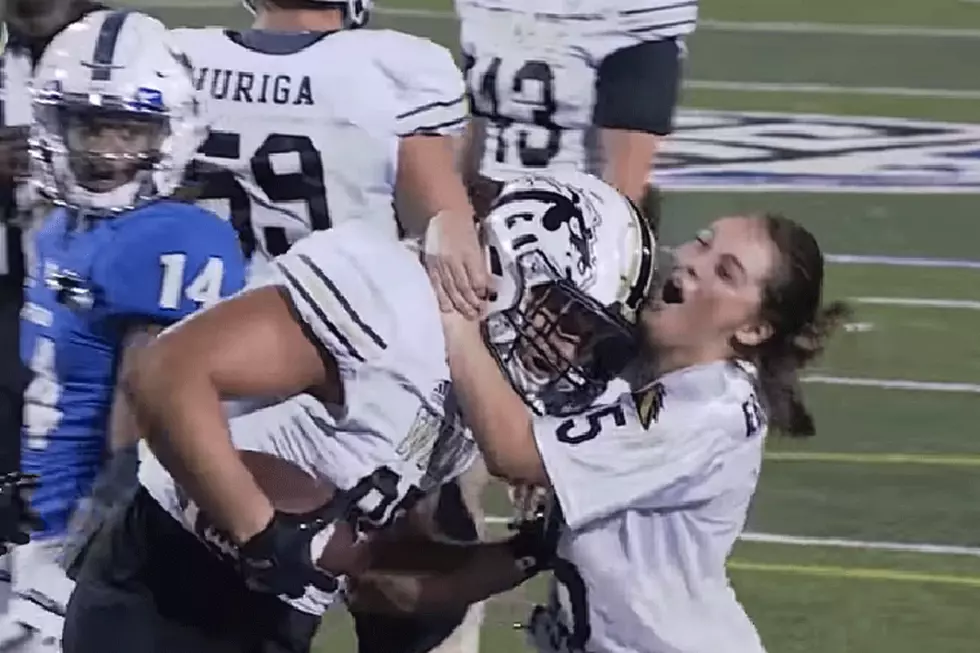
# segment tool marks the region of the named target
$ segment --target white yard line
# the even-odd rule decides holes
[[[877,265],[904,267],[915,267],[980,270],[980,260],[944,259],[916,257],[902,257],[870,255],[830,254],[825,257],[828,262],[836,264]]]
[[[844,377],[821,375],[809,375],[800,379],[805,383],[865,387],[885,389],[980,394],[980,384],[944,382],[929,382],[895,379],[879,379]]]
[[[980,29],[867,24],[868,25],[805,22],[737,21],[723,21],[706,19],[699,21],[698,29],[711,31],[759,33],[868,36],[938,38],[957,38],[980,39]],[[444,20],[455,20],[455,13],[441,10],[378,7],[374,10],[377,14],[399,17],[426,18]]]
[[[944,299],[910,298],[892,297],[850,297],[847,301],[857,304],[890,306],[909,307],[980,310],[980,301]]]
[[[791,93],[851,95],[930,98],[957,100],[980,100],[980,90],[972,89],[954,89],[898,87],[868,87],[815,83],[792,83],[706,80],[688,80],[683,84],[686,89],[702,90],[765,93]]]
[[[748,32],[786,34],[845,35],[879,37],[910,37],[943,39],[948,38],[980,39],[980,29],[908,26],[900,25],[822,23],[806,22],[775,22],[767,21],[755,22],[706,20],[698,22],[698,30],[730,32]]]
[[[907,543],[880,541],[855,540],[843,538],[800,536],[753,532],[745,532],[739,537],[742,541],[754,543],[766,543],[816,547],[823,547],[915,553],[942,555],[956,555],[980,557],[980,547],[976,547],[923,543]],[[486,523],[494,525],[502,525],[510,523],[510,517],[494,516],[486,516]]]

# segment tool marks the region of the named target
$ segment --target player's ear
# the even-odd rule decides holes
[[[772,325],[766,320],[758,319],[739,328],[733,336],[733,343],[736,349],[744,350],[758,347],[764,343],[772,337],[774,331]]]

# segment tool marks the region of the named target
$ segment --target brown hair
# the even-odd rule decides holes
[[[766,214],[760,217],[778,253],[778,261],[763,290],[761,316],[772,326],[773,332],[769,339],[755,348],[751,356],[759,366],[759,394],[774,430],[790,436],[809,436],[815,433],[814,421],[803,400],[799,372],[822,353],[830,336],[850,313],[849,307],[840,301],[822,305],[824,258],[815,237],[801,225],[779,214]]]

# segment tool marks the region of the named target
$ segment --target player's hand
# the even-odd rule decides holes
[[[31,493],[38,487],[38,476],[14,472],[0,476],[0,553],[5,553],[10,545],[21,545],[29,542],[31,532],[43,528],[43,523],[36,513],[31,510],[29,504]]]
[[[10,182],[25,179],[30,175],[30,160],[28,143],[30,126],[22,126],[0,127],[0,182]]]
[[[532,520],[542,516],[547,510],[549,497],[547,488],[530,485],[516,485],[508,487],[508,493],[513,509],[513,516],[509,526],[513,529],[517,529],[522,522]]]
[[[476,226],[468,216],[446,212],[442,212],[432,218],[426,230],[424,246],[424,261],[443,311],[455,310],[472,320],[478,319],[482,312],[488,289],[488,277],[485,259],[479,241]]]
[[[337,528],[348,525],[343,521],[335,523],[329,502],[325,507],[308,513],[296,515],[277,511],[266,527],[239,547],[239,562],[241,574],[252,589],[295,598],[302,597],[310,584],[326,592],[337,591],[340,587],[339,579],[317,567],[316,562]]]
[[[522,521],[510,527],[517,532],[505,541],[511,553],[528,578],[553,567],[557,554],[557,546],[560,533],[559,523],[542,512],[531,519]]]

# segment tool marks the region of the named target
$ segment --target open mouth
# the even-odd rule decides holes
[[[677,282],[675,278],[671,277],[665,283],[662,290],[660,299],[665,304],[681,304],[684,300],[682,286]]]
[[[646,301],[647,308],[655,311],[659,311],[669,305],[680,304],[684,301],[682,285],[672,276],[664,280],[662,284],[653,291]]]

